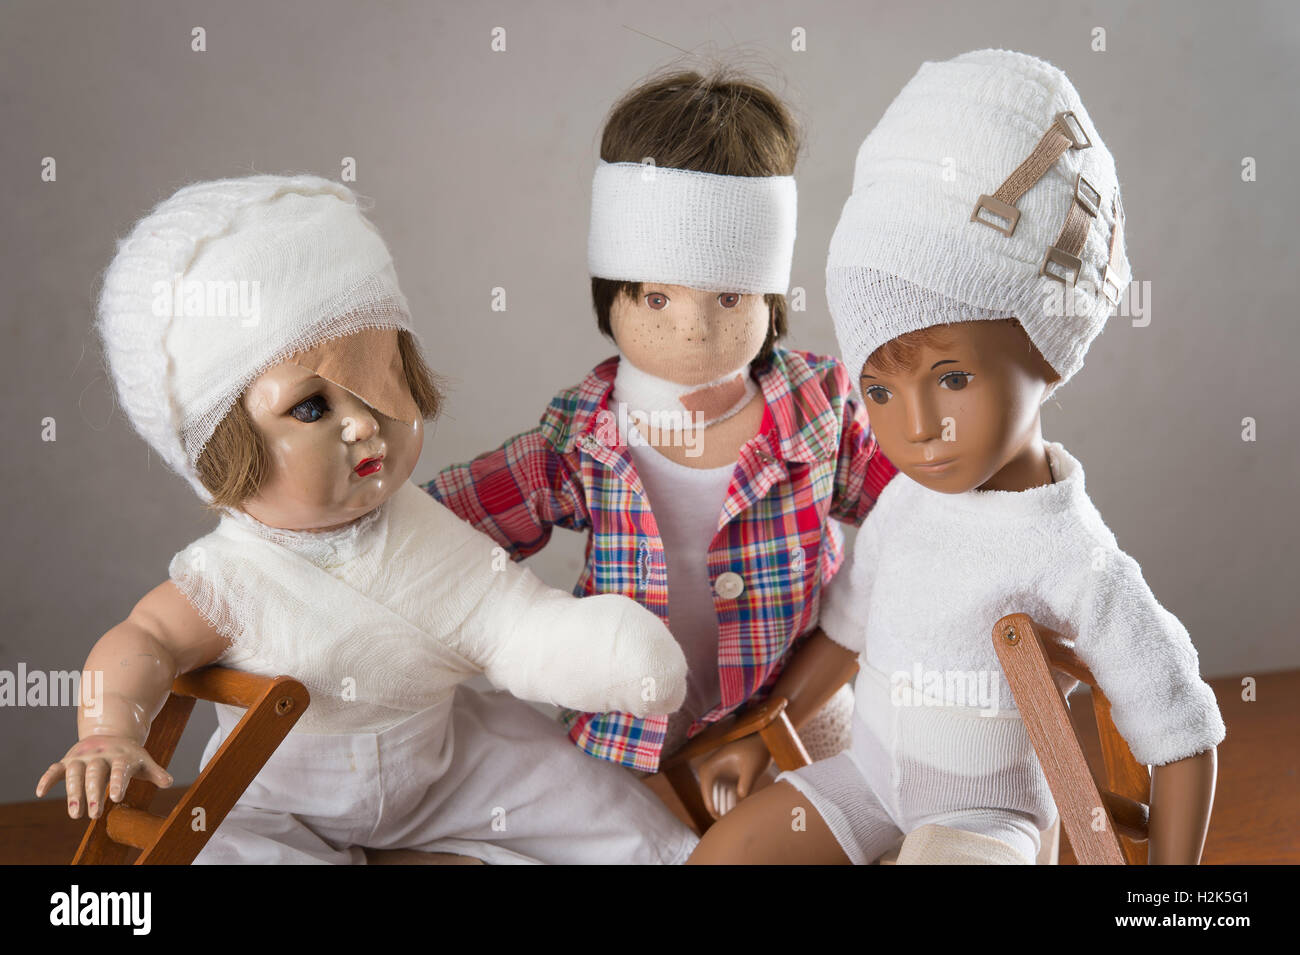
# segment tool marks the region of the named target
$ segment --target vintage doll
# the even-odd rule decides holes
[[[119,802],[129,777],[139,772],[161,786],[171,781],[140,746],[176,675],[212,662],[265,675],[292,674],[309,688],[311,705],[200,854],[199,862],[365,862],[363,847],[455,852],[498,862],[676,862],[689,852],[695,838],[635,779],[575,752],[558,724],[507,693],[479,694],[457,686],[478,672],[522,699],[653,716],[676,710],[685,692],[685,659],[661,621],[633,601],[614,595],[585,600],[548,588],[409,481],[423,443],[423,419],[436,414],[439,396],[421,357],[387,247],[346,187],[317,177],[258,176],[187,186],[157,207],[123,242],[105,277],[99,325],[122,406],[152,448],[222,514],[218,528],[174,556],[169,577],[95,645],[85,667],[104,672],[106,702],[100,715],[80,712],[80,741],[40,779],[38,795],[66,774],[70,816],[101,814],[107,774],[110,798]],[[222,705],[206,763],[243,713]]]
[[[647,773],[703,727],[775,691],[791,699],[789,714],[798,727],[820,712],[838,688],[825,676],[851,655],[816,631],[821,592],[842,562],[842,535],[831,518],[858,524],[895,471],[878,451],[851,379],[836,360],[781,348],[795,230],[797,129],[776,96],[741,77],[685,72],[649,80],[625,95],[606,121],[593,185],[588,257],[598,327],[620,351],[552,400],[539,425],[468,463],[449,467],[425,488],[520,559],[545,546],[555,525],[588,533],[586,563],[575,594],[622,593],[666,620],[690,662],[686,703],[672,718],[573,709],[564,714],[574,743],[592,755]],[[745,793],[770,760],[756,736],[722,749],[699,770],[703,796],[715,816]],[[846,744],[851,694],[846,691],[812,734],[828,738],[830,753]]]
[[[1112,704],[1114,721],[1139,762],[1153,765],[1150,862],[1195,863],[1199,858],[1213,796],[1216,749],[1226,733],[1213,693],[1200,678],[1196,652],[1183,626],[1156,599],[1085,493],[1083,466],[1067,450],[1042,438],[1039,404],[1074,373],[1128,283],[1116,168],[1073,87],[1061,71],[1023,54],[986,50],[921,67],[864,142],[827,262],[827,294],[845,362],[860,379],[875,435],[903,474],[886,488],[857,538],[847,582],[827,601],[822,624],[828,636],[862,653],[850,750],[781,777],[710,830],[691,861],[871,862],[907,834],[898,862],[1031,862],[1057,811],[989,638],[999,617],[1020,610],[1070,640]],[[791,811],[808,808],[806,832],[791,829]]]

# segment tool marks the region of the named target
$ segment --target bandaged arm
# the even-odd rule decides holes
[[[679,645],[656,615],[625,596],[609,594],[580,598],[547,586],[529,570],[512,562],[488,539],[444,509],[447,516],[445,575],[455,575],[448,593],[463,615],[450,639],[457,651],[480,668],[494,685],[522,698],[589,712],[627,712],[639,717],[672,713],[680,707],[685,697],[687,664]]]

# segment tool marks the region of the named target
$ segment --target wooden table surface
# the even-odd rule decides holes
[[[1228,733],[1219,750],[1219,770],[1214,811],[1202,864],[1300,864],[1300,670],[1255,675],[1254,701],[1243,701],[1243,677],[1217,678],[1209,681],[1216,694]],[[68,819],[60,788],[42,800],[0,806],[0,864],[57,864],[71,861],[87,823]],[[1071,698],[1071,715],[1091,766],[1100,766],[1100,750],[1087,699],[1077,694]],[[158,792],[153,811],[166,812],[179,797],[180,788]],[[1060,863],[1076,862],[1063,832]]]

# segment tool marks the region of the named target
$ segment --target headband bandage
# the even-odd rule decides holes
[[[646,163],[608,163],[600,161],[594,175],[588,257],[590,275],[615,280],[675,284],[705,291],[784,294],[788,290],[796,227],[796,186],[793,176],[757,177],[730,176],[659,167]]]

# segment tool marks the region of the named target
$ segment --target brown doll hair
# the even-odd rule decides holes
[[[268,471],[270,460],[264,444],[247,411],[241,394],[230,411],[217,427],[198,458],[196,468],[201,482],[213,497],[210,508],[237,507],[257,492]],[[398,344],[408,387],[423,418],[429,420],[437,417],[444,399],[438,386],[439,380],[428,367],[413,336],[407,330],[398,330]]]
[[[909,370],[915,366],[920,352],[924,347],[940,347],[947,343],[944,326],[939,324],[903,334],[878,347],[866,360],[888,376]],[[1026,332],[1024,336],[1027,349],[1038,352]],[[993,319],[1008,322],[1021,327],[1017,318]]]
[[[639,162],[650,156],[657,166],[724,175],[755,177],[792,175],[801,145],[801,134],[790,112],[772,92],[731,68],[723,66],[705,75],[692,71],[675,71],[650,79],[627,93],[612,109],[603,130],[599,157],[608,163]],[[610,309],[620,294],[635,300],[642,295],[642,283],[593,277],[591,281],[593,304],[600,332],[611,339]],[[784,294],[764,294],[771,318],[765,342],[755,361],[758,365],[770,360],[775,342],[787,332],[787,308]]]

